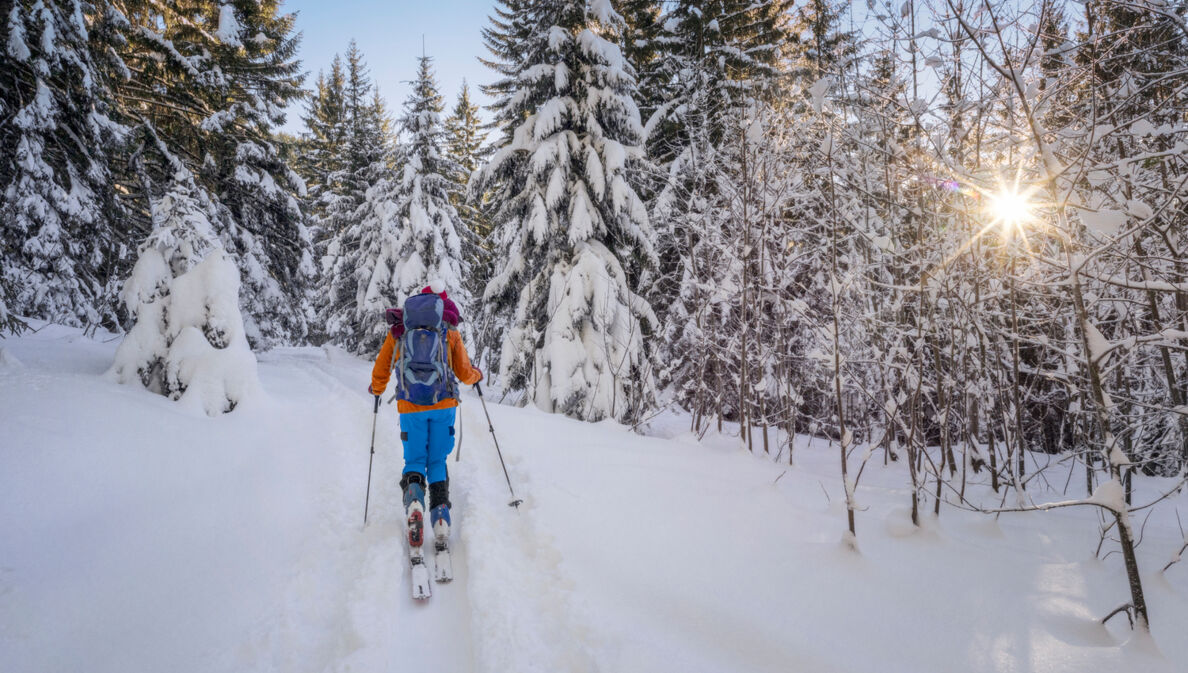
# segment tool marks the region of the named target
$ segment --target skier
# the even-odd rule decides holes
[[[392,326],[376,359],[369,391],[378,398],[384,392],[393,369],[397,369],[397,398],[404,458],[401,486],[408,524],[410,546],[419,548],[423,541],[423,518],[426,484],[429,492],[431,526],[440,551],[444,549],[451,523],[447,458],[454,448],[456,408],[459,402],[457,380],[472,386],[483,379],[482,371],[472,365],[456,327],[461,320],[458,308],[439,284],[432,284],[406,301],[403,309],[388,309],[387,317]]]

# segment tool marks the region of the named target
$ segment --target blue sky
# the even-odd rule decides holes
[[[299,55],[308,74],[307,87],[312,88],[319,70],[327,70],[335,54],[345,52],[349,40],[354,37],[365,57],[373,78],[394,115],[398,113],[410,90],[407,81],[415,75],[416,59],[421,55],[423,34],[426,53],[433,58],[438,82],[448,109],[452,108],[464,76],[470,84],[472,96],[481,104],[485,101],[477,86],[492,79],[492,73],[476,59],[487,54],[480,34],[496,2],[490,0],[284,0],[282,11],[298,13],[296,29],[303,33]],[[284,131],[299,132],[302,128],[301,116],[305,107],[303,103],[290,109]]]

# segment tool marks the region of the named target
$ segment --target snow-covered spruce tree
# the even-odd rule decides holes
[[[336,169],[327,176],[328,186],[319,195],[316,250],[320,270],[314,300],[318,337],[344,346],[353,352],[364,352],[381,334],[382,314],[356,315],[362,301],[356,276],[372,266],[375,252],[366,253],[364,239],[370,236],[391,236],[390,225],[365,224],[362,220],[372,216],[385,223],[391,216],[380,211],[392,211],[396,178],[394,171],[398,162],[385,103],[370,79],[363,55],[353,41],[348,45],[343,90],[342,140],[333,163]]]
[[[13,294],[8,280],[0,275],[0,335],[8,333],[17,334],[21,333],[27,326],[23,321],[9,311],[7,306]]]
[[[342,230],[354,209],[350,204],[362,199],[347,199],[345,185],[347,154],[349,108],[346,93],[346,78],[341,57],[336,54],[332,62],[329,74],[319,73],[315,90],[311,96],[303,120],[306,127],[296,143],[300,151],[295,168],[306,182],[308,191],[305,203],[315,260],[323,258],[328,239]],[[325,299],[323,291],[327,279],[318,274],[307,286],[305,293],[306,311],[311,315],[309,337],[314,344],[326,341],[325,323],[317,318]]]
[[[373,167],[385,162],[391,165],[393,134],[385,102],[379,95],[378,89],[370,77],[369,69],[356,43],[352,39],[346,51],[347,68],[344,91],[345,117],[345,132],[338,172],[330,176],[336,187],[337,199],[329,208],[328,234],[336,233],[346,224],[361,205],[370,186]]]
[[[294,15],[281,13],[279,0],[220,2],[209,0],[163,3],[140,0],[123,0],[112,4],[127,23],[124,42],[112,53],[125,77],[115,89],[136,133],[130,172],[137,183],[136,194],[160,194],[156,183],[168,184],[176,171],[171,158],[179,156],[200,186],[212,197],[215,206],[211,222],[226,251],[240,268],[246,290],[241,296],[249,339],[261,346],[304,338],[307,328],[301,304],[303,289],[313,271],[308,234],[299,201],[305,194],[304,181],[283,162],[273,135],[289,102],[302,95],[300,64],[295,60],[298,38],[293,29]]]
[[[781,53],[792,40],[787,19],[792,4],[791,0],[680,0],[670,5],[658,20],[661,27],[653,40],[656,53],[648,68],[664,103],[656,108],[647,121],[649,154],[664,166],[686,146],[683,119],[685,115],[704,116],[710,124],[710,141],[720,143],[730,111],[745,108],[751,99],[759,99],[775,94],[781,75]],[[690,108],[690,98],[705,92],[705,101],[713,108]]]
[[[163,196],[153,201],[152,213],[155,228],[140,248],[140,255],[122,292],[125,305],[135,323],[118,348],[109,376],[121,383],[139,382],[151,391],[179,400],[212,416],[230,411],[258,390],[257,363],[247,341],[239,303],[239,270],[223,249],[208,217],[215,206],[183,168]]]
[[[418,75],[399,122],[402,141],[400,153],[402,163],[398,188],[398,208],[399,238],[389,263],[393,264],[390,286],[392,300],[398,300],[415,293],[431,282],[444,285],[464,313],[475,309],[465,280],[469,268],[463,254],[463,242],[469,231],[452,201],[463,189],[456,179],[462,169],[445,150],[446,132],[442,119],[443,104],[433,75],[431,57],[424,56],[418,59]],[[464,322],[462,326],[463,334],[469,336],[469,326]]]
[[[661,232],[659,245],[665,259],[662,274],[653,288],[654,296],[666,298],[659,348],[666,364],[659,372],[661,380],[671,384],[676,401],[692,413],[692,428],[701,428],[703,419],[723,410],[721,400],[730,396],[722,382],[727,375],[725,364],[718,361],[719,350],[708,348],[721,340],[720,324],[710,315],[711,298],[720,294],[726,269],[725,256],[733,238],[726,220],[728,209],[723,206],[715,190],[724,170],[724,161],[711,137],[710,125],[704,115],[693,113],[684,116],[682,133],[688,145],[670,162],[663,188],[652,203],[652,218]],[[692,94],[693,107],[702,108],[709,91]],[[723,414],[717,413],[720,425]]]
[[[485,194],[477,193],[469,199],[467,185],[471,177],[490,154],[489,148],[484,145],[487,133],[478,115],[479,107],[472,102],[467,84],[464,80],[456,103],[450,115],[445,118],[445,154],[456,169],[450,177],[455,184],[450,200],[464,223],[462,255],[469,268],[463,282],[471,297],[480,296],[491,276],[492,259],[489,241],[491,226],[489,214],[490,205]],[[473,316],[478,317],[477,307],[467,306]],[[483,331],[479,325],[475,333]]]
[[[95,9],[80,0],[5,3],[0,15],[4,38],[0,52],[0,196],[0,284],[9,291],[1,296],[12,313],[79,326],[91,325],[116,326],[114,286],[124,263],[121,254],[126,231],[121,205],[116,199],[111,164],[127,132],[112,109],[112,97],[105,69],[96,63],[91,51],[108,48],[105,26],[113,18],[106,15],[90,16]]]
[[[328,204],[342,189],[333,176],[341,175],[347,131],[346,124],[348,112],[345,96],[345,77],[341,59],[337,54],[331,64],[330,73],[319,73],[314,92],[310,98],[304,120],[305,132],[302,137],[303,152],[297,167],[307,185],[312,238],[317,242],[321,237],[321,222],[325,218]]]
[[[445,120],[446,140],[446,152],[450,159],[457,164],[457,178],[459,183],[465,184],[491,152],[484,146],[487,133],[478,114],[479,106],[473,103],[470,96],[468,84],[464,80],[455,105],[450,114]],[[489,231],[478,229],[485,236]]]
[[[325,319],[328,336],[353,352],[372,353],[380,347],[386,329],[382,312],[428,284],[441,282],[454,296],[464,311],[470,305],[468,288],[464,284],[466,265],[461,247],[466,228],[449,198],[462,188],[452,178],[460,171],[444,150],[445,130],[441,120],[442,101],[433,78],[430,58],[422,57],[413,92],[399,121],[404,140],[397,150],[399,158],[379,157],[362,177],[371,184],[360,207],[356,208],[346,229],[329,240],[323,268],[327,300]],[[391,165],[401,166],[393,172]]]
[[[481,174],[496,187],[496,272],[483,297],[486,312],[512,314],[511,328],[503,341],[500,370],[507,388],[527,391],[527,397],[542,409],[587,420],[636,418],[653,400],[651,349],[646,336],[656,327],[652,308],[637,292],[646,269],[655,262],[653,235],[644,206],[632,186],[632,174],[641,158],[642,129],[634,97],[636,83],[617,43],[624,23],[607,0],[556,0],[533,3],[509,3],[498,25],[530,30],[500,33],[500,40],[487,39],[506,79],[496,90],[499,96],[494,108],[504,129],[505,139]],[[510,45],[516,49],[510,54],[500,51]]]
[[[625,29],[622,39],[624,56],[635,70],[638,87],[638,102],[642,119],[648,119],[657,108],[661,106],[668,91],[663,61],[660,57],[662,44],[662,3],[658,0],[622,0],[617,6],[625,21]]]
[[[371,173],[372,187],[363,194],[363,201],[353,213],[343,217],[344,226],[324,242],[324,253],[320,258],[321,270],[318,295],[317,322],[327,341],[340,345],[351,352],[360,354],[376,352],[382,342],[384,327],[383,308],[394,305],[397,298],[390,290],[391,272],[391,253],[396,247],[399,225],[396,218],[397,177],[383,160],[374,164]]]
[[[483,39],[491,58],[479,58],[481,62],[497,74],[496,80],[480,87],[491,101],[488,107],[494,118],[490,126],[499,136],[488,149],[493,152],[496,147],[510,145],[525,110],[542,101],[543,91],[526,105],[521,105],[516,95],[522,86],[520,76],[529,65],[530,59],[525,58],[527,50],[540,29],[537,13],[533,8],[533,0],[500,0],[493,9],[489,25],[483,29]],[[491,230],[484,243],[491,256],[492,267],[498,252],[494,223],[503,204],[499,201],[499,185],[523,173],[529,158],[522,154],[513,154],[504,159],[493,177],[490,173],[476,173],[468,183],[468,202],[484,205],[484,213]],[[487,369],[495,371],[502,349],[503,337],[511,328],[512,315],[508,312],[488,310],[485,304],[477,320],[479,329],[475,337],[475,353],[485,362],[493,358],[494,364]],[[475,294],[476,299],[484,296],[486,283]],[[493,269],[485,271],[489,281]]]

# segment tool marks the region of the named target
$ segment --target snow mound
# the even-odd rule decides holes
[[[146,388],[214,416],[232,410],[259,388],[257,364],[249,345],[239,304],[240,282],[238,268],[214,237],[209,221],[193,197],[194,185],[183,174],[170,192],[154,204],[153,215],[157,227],[144,244],[123,293],[124,303],[136,322],[119,347],[107,376],[120,383],[140,382]]]

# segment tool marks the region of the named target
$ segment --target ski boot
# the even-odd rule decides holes
[[[407,518],[409,546],[417,549],[423,545],[425,494],[422,475],[415,473],[407,473],[402,477],[403,501]]]
[[[449,536],[449,530],[451,522],[449,506],[444,505],[440,505],[432,508],[430,515],[431,524],[435,539],[438,544],[444,544],[447,540]]]
[[[448,497],[448,479],[428,485],[431,508],[430,513],[430,520],[434,538],[434,552],[435,580],[439,583],[447,583],[453,580],[452,564],[448,542],[449,530],[451,522],[450,511],[450,503]]]
[[[431,506],[430,519],[435,539],[439,547],[443,547],[448,539],[451,522],[450,511],[451,504],[448,497],[448,479],[428,485]]]

